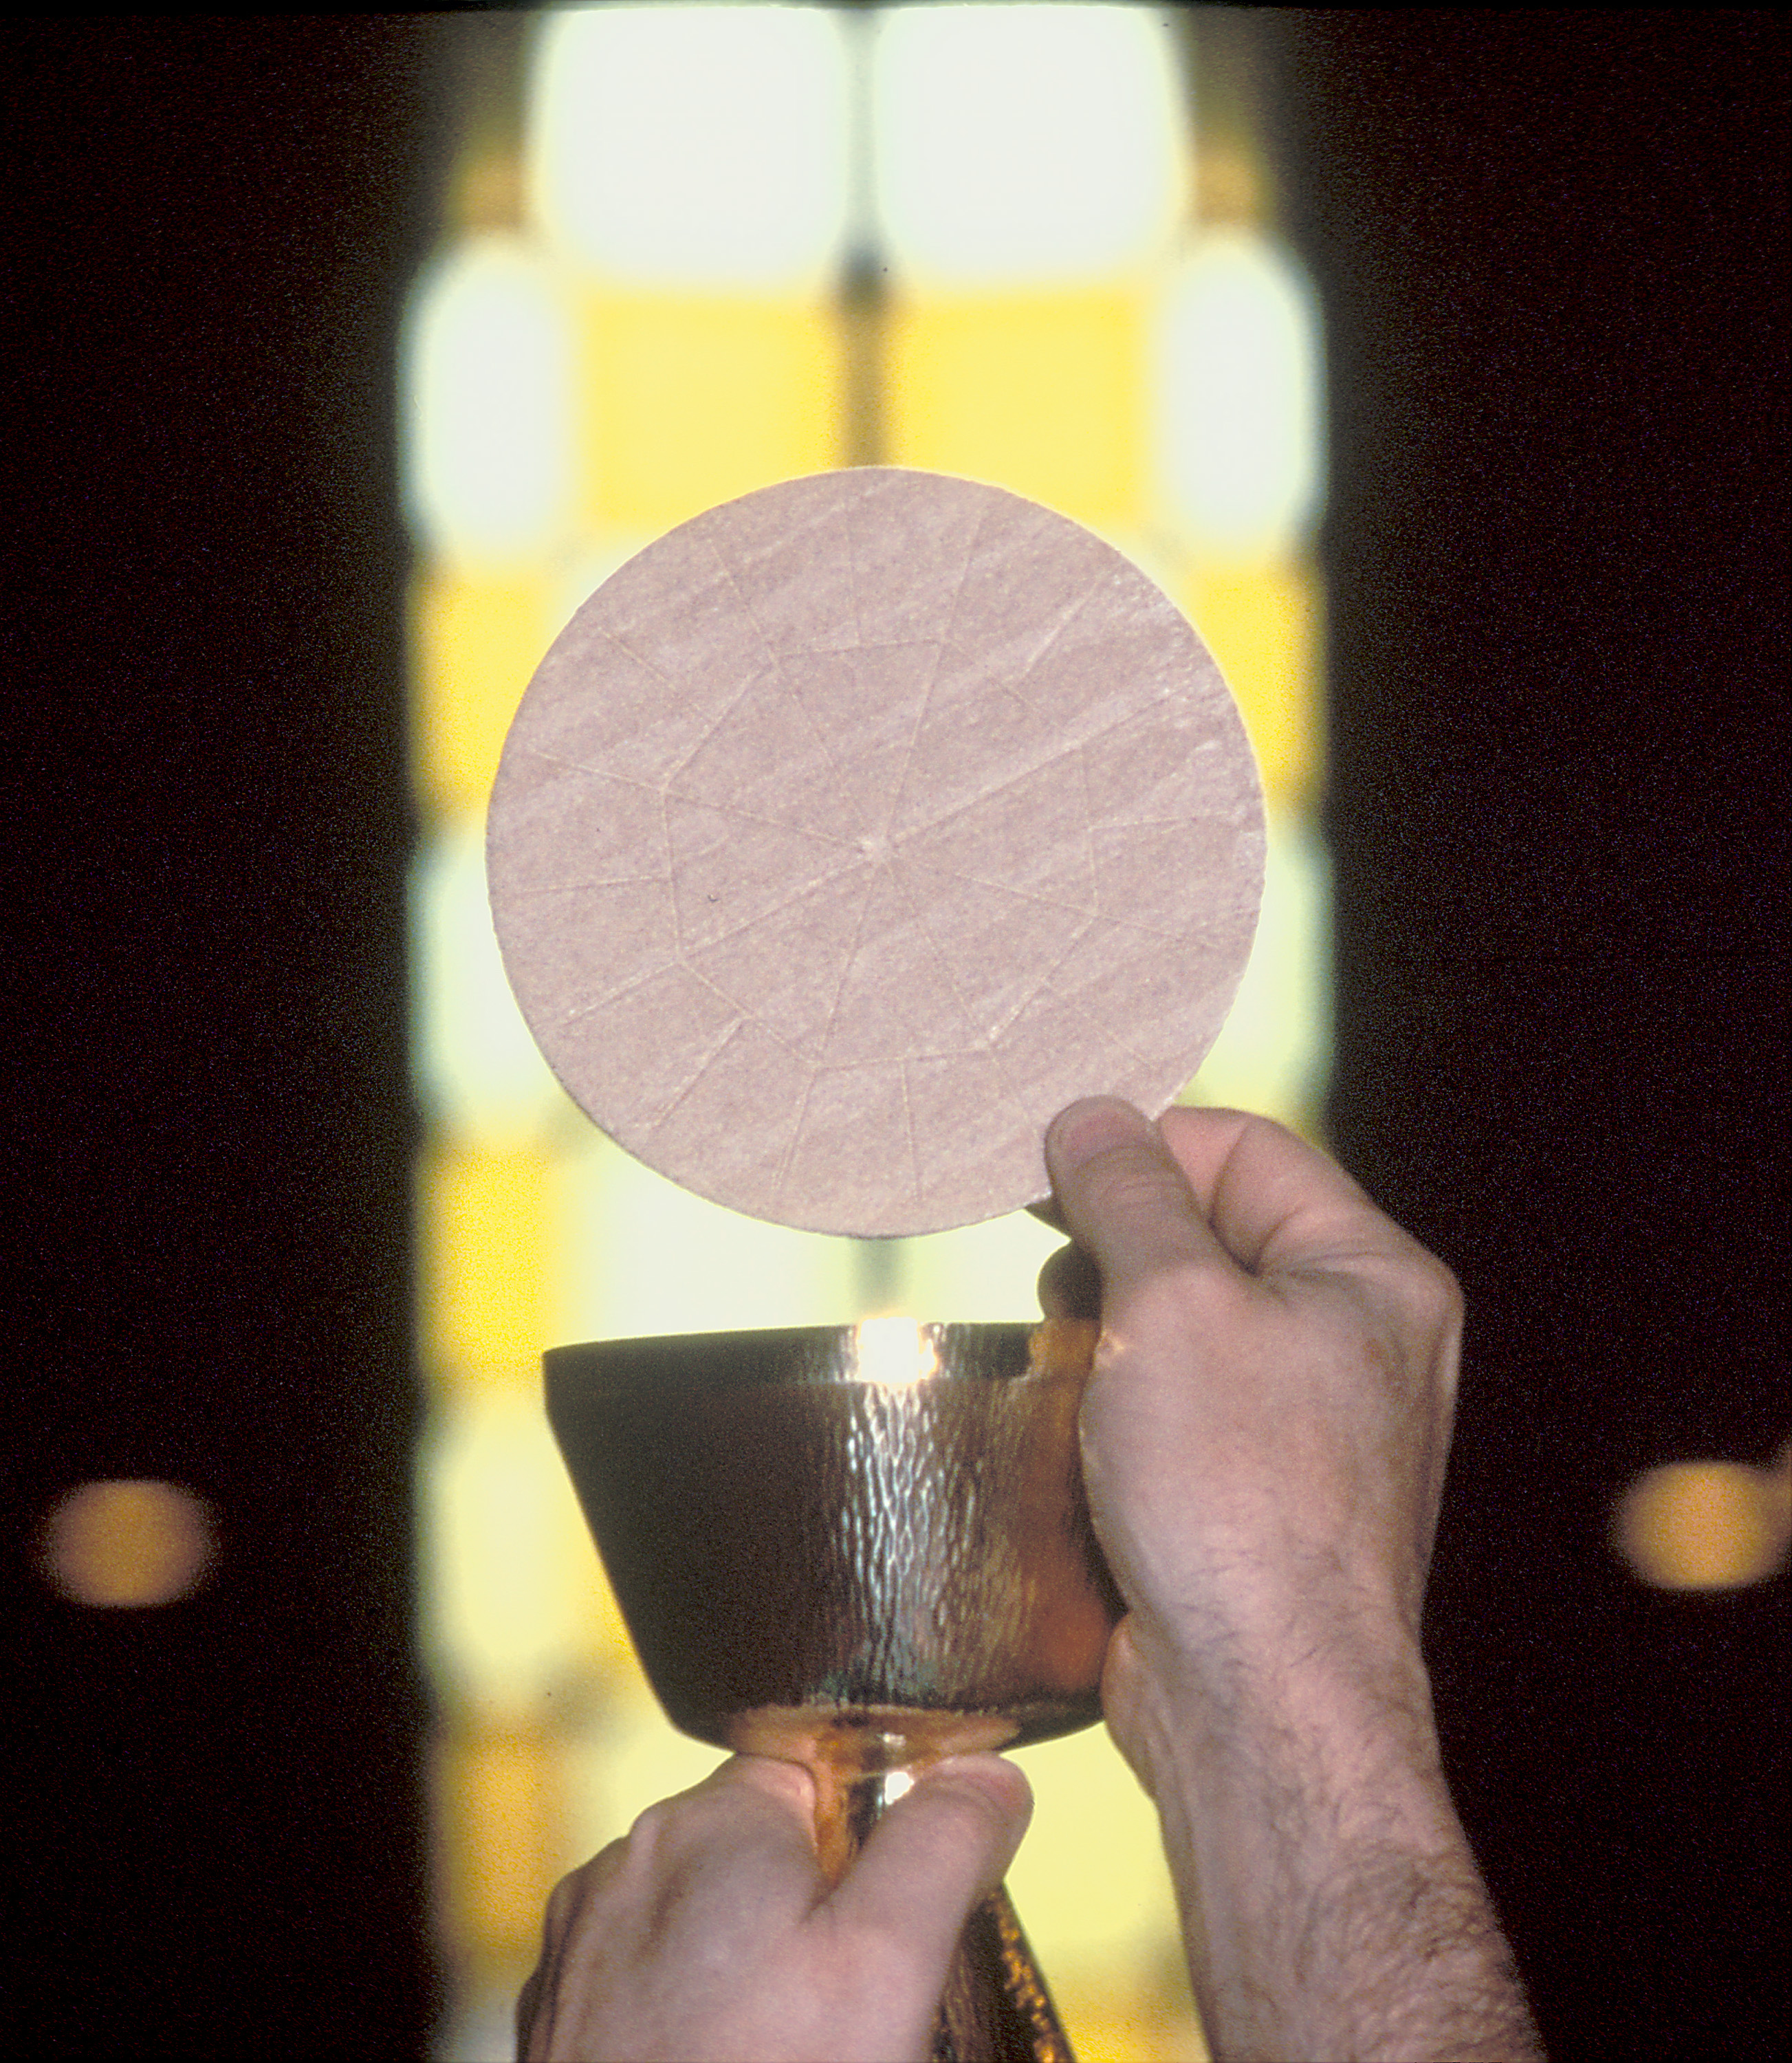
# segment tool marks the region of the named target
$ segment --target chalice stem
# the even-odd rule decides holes
[[[970,1914],[949,1971],[933,2033],[932,2063],[1075,2063],[1074,2055],[1004,1887],[999,1887]],[[842,1877],[896,1790],[891,1779],[911,1773],[890,1770],[850,1775],[825,1763],[815,1767],[817,1852],[824,1872],[834,1883]]]

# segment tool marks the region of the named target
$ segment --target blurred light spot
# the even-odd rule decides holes
[[[1773,1470],[1717,1462],[1673,1463],[1649,1470],[1629,1486],[1618,1503],[1613,1526],[1616,1550],[1641,1580],[1658,1588],[1682,1590],[1734,1588],[1764,1580],[1785,1566],[1792,1525],[1792,1444],[1787,1445]]]
[[[858,1325],[854,1337],[858,1371],[861,1379],[892,1387],[914,1385],[938,1373],[939,1364],[936,1349],[916,1320],[899,1315],[869,1318]]]
[[[51,1586],[73,1602],[101,1608],[139,1608],[166,1605],[188,1595],[198,1586],[215,1560],[215,1524],[211,1506],[192,1492],[172,1483],[151,1479],[114,1479],[89,1482],[68,1492],[53,1506],[44,1524],[42,1563]]]
[[[848,195],[848,72],[840,22],[830,11],[805,7],[661,4],[551,11],[537,50],[528,123],[534,211],[552,235],[611,279],[641,284],[777,288],[818,283],[839,263]]]
[[[420,541],[446,558],[471,562],[508,561],[552,547],[570,510],[572,470],[567,425],[573,420],[569,339],[565,312],[541,266],[517,239],[492,235],[465,243],[420,279],[408,313],[404,353],[407,510]]]
[[[1187,178],[1179,78],[1167,28],[1155,11],[1127,6],[1013,5],[894,7],[880,15],[874,60],[875,181],[884,241],[898,270],[918,280],[988,285],[1103,277],[1148,263],[1166,246],[1183,197]]]
[[[1304,274],[1285,249],[1247,231],[1227,230],[1209,235],[1172,279],[1163,303],[1160,345],[1159,440],[1165,485],[1173,515],[1207,549],[1240,557],[1272,557],[1293,549],[1317,513],[1321,488],[1318,321],[1314,296]]]

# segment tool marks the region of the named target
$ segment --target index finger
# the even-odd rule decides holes
[[[1370,1257],[1411,1256],[1419,1251],[1416,1242],[1376,1207],[1357,1184],[1330,1157],[1272,1120],[1227,1109],[1177,1107],[1165,1112],[1158,1127],[1208,1221],[1228,1252],[1252,1274],[1334,1266]]]
[[[610,1850],[590,1866],[589,1891],[605,1883],[635,1890],[676,1886],[688,1912],[719,1928],[737,1924],[743,1882],[754,1887],[753,1904],[761,1912],[777,1908],[799,1913],[807,1910],[823,1883],[814,1843],[814,1780],[796,1764],[758,1756],[737,1754],[693,1788],[648,1808],[637,1817],[606,1876],[601,1868]]]
[[[1129,1105],[1107,1098],[1071,1105],[1049,1128],[1045,1147],[1058,1200],[1072,1237],[1094,1256],[1111,1291],[1169,1267],[1235,1265],[1253,1274],[1336,1265],[1365,1257],[1411,1254],[1416,1245],[1324,1154],[1268,1120],[1227,1110],[1173,1107],[1154,1125]]]

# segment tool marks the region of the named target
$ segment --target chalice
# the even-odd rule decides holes
[[[836,1882],[902,1782],[943,1755],[1039,1742],[1095,1721],[1103,1656],[1120,1605],[1090,1527],[1078,1456],[1077,1418],[1097,1329],[1080,1322],[952,1325],[881,1317],[854,1326],[689,1335],[559,1347],[545,1356],[548,1416],[646,1674],[673,1724],[717,1747],[802,1763],[815,1783],[817,1855]],[[968,1921],[935,2019],[935,2063],[1069,2063],[1071,2050],[1005,1892],[998,1890]]]

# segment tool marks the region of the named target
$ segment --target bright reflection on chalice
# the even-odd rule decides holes
[[[1119,1604],[1089,1527],[1075,1430],[1096,1331],[1086,1323],[934,1325],[887,1317],[850,1327],[673,1337],[563,1347],[546,1355],[548,1415],[646,1673],[673,1724],[717,1746],[803,1763],[815,1779],[818,1855],[838,1881],[888,1800],[938,1757],[1041,1741],[1095,1720],[1102,1663]],[[1067,2058],[1071,2052],[1003,1892],[973,1913],[947,1983],[934,2039],[936,2059]]]

